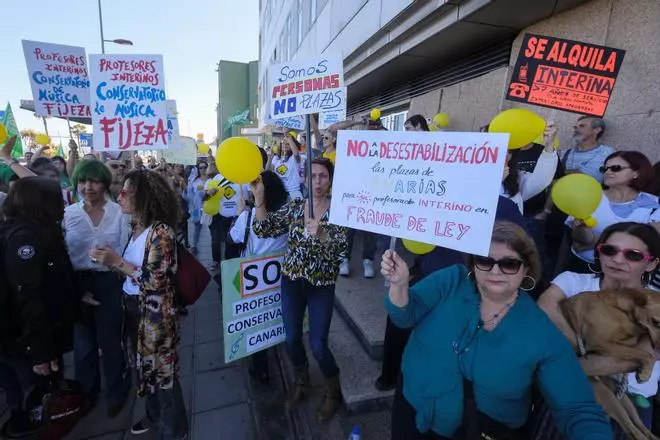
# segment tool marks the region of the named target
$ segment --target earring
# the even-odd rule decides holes
[[[536,286],[536,280],[532,277],[528,275],[523,276],[523,280],[527,280],[525,279],[531,280],[531,286],[529,287],[523,287],[522,283],[521,282],[520,289],[527,292],[528,291],[533,291]]]
[[[473,271],[469,271],[467,274],[467,276],[468,280],[473,281],[474,277],[473,278],[474,273]]]

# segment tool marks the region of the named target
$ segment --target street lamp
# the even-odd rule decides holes
[[[104,37],[103,26],[102,9],[101,0],[98,0],[99,21],[101,42],[102,53],[105,54],[105,42],[109,42],[120,45],[133,45],[133,42],[129,40],[123,39],[105,40]]]

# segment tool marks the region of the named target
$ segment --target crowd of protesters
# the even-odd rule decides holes
[[[24,164],[10,157],[7,146],[0,154],[0,178],[2,281],[7,294],[1,298],[0,384],[12,412],[2,435],[20,439],[41,429],[23,403],[27,387],[46,377],[62,377],[64,353],[73,352],[75,378],[85,391],[85,415],[103,398],[108,418],[119,415],[130,398],[133,384],[146,400],[146,416],[131,428],[134,435],[150,432],[163,439],[186,439],[188,423],[176,368],[181,316],[187,313],[178,300],[172,274],[177,272],[177,243],[198,254],[202,227],[210,228],[212,256],[209,270],[216,273],[222,260],[283,251],[282,310],[288,354],[294,368],[294,381],[284,406],[292,411],[310,392],[308,358],[302,341],[304,316],[308,311],[310,349],[325,379],[324,395],[316,415],[320,423],[333,417],[342,403],[340,372],[328,342],[338,276],[350,277],[354,241],[360,237],[363,277],[374,278],[379,236],[328,223],[339,129],[385,130],[380,121],[365,118],[335,123],[322,133],[313,117],[314,142],[289,131],[277,143],[261,148],[264,171],[251,185],[234,184],[219,174],[212,154],[187,167],[136,155],[104,160],[94,155],[79,156],[77,145],[72,140],[68,157],[26,157]],[[607,125],[601,118],[580,117],[574,125],[573,145],[558,152],[553,144],[558,129],[549,123],[541,144],[533,143],[507,154],[489,256],[473,256],[438,247],[426,255],[413,257],[411,264],[391,249],[384,252],[379,267],[390,285],[384,300],[388,314],[382,370],[374,385],[381,391],[396,389],[392,415],[392,440],[469,438],[469,427],[478,425],[483,434],[496,439],[524,439],[539,419],[552,418],[552,429],[568,439],[625,439],[625,435],[596,402],[587,375],[594,371],[577,346],[577,338],[558,306],[562,300],[582,292],[624,288],[657,289],[660,284],[656,271],[660,258],[659,210],[657,169],[642,152],[617,150],[601,143]],[[555,208],[549,193],[554,182],[569,173],[586,173],[603,184],[603,197],[594,214],[598,226],[591,228]],[[644,424],[651,429],[660,368],[655,368],[649,382],[639,384],[631,373],[625,385]],[[269,383],[267,351],[251,357],[249,372],[265,384]],[[426,117],[414,114],[404,123],[407,131],[430,131]],[[129,368],[135,367],[137,383],[132,384]],[[207,203],[219,195],[219,204]]]

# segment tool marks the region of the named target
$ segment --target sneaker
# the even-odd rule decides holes
[[[367,278],[372,278],[375,276],[373,264],[373,260],[368,259],[364,259],[363,261],[364,273],[364,277]]]
[[[344,258],[341,263],[339,269],[339,274],[346,277],[350,275],[350,269],[349,260],[346,258]]]
[[[131,431],[132,435],[140,435],[146,433],[150,430],[150,428],[143,419],[132,426]]]

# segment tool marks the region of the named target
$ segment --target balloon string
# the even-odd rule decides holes
[[[393,253],[395,250],[397,237],[390,237],[390,241],[389,250],[391,250]],[[391,287],[390,286],[390,280],[386,279],[384,285],[387,288]]]

